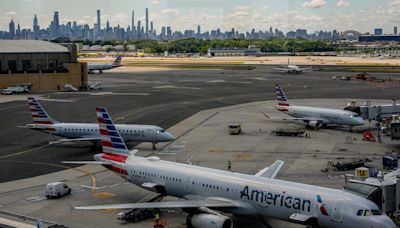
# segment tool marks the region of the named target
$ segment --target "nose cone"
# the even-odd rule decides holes
[[[175,140],[175,137],[171,134],[169,132],[165,132],[164,135],[165,141],[170,141]]]
[[[364,119],[360,117],[356,118],[356,120],[359,126],[360,125],[364,125]]]

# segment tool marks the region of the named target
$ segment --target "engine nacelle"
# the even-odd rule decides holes
[[[205,213],[199,213],[201,214],[196,214],[189,216],[188,217],[188,227],[203,228],[205,227],[210,228],[233,228],[233,223],[232,219],[226,216],[222,215],[209,214]]]
[[[320,122],[318,121],[310,121],[309,123],[308,121],[308,126],[312,127],[313,128],[319,128],[320,126]]]

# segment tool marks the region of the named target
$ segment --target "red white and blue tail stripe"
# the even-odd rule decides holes
[[[280,109],[278,110],[287,111],[287,107],[289,107],[289,104],[288,99],[283,90],[279,84],[276,84],[275,87],[277,97],[278,105]]]
[[[116,128],[111,118],[108,113],[107,109],[103,107],[97,107],[96,109],[99,126],[100,133],[101,139],[101,143],[103,150],[104,153],[107,153],[123,155],[129,155],[129,151],[125,143]]]
[[[33,120],[33,123],[36,124],[53,124],[58,122],[52,119],[41,105],[38,100],[37,100],[33,97],[28,97],[28,102]]]
[[[112,67],[115,68],[121,66],[122,57],[121,56],[117,56],[117,57],[113,63],[112,62]]]

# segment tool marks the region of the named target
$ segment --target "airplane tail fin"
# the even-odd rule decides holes
[[[30,109],[34,125],[35,124],[53,124],[58,122],[54,120],[55,119],[52,119],[41,105],[37,99],[33,97],[28,97],[28,102]]]
[[[104,153],[108,153],[120,155],[129,156],[130,153],[124,141],[119,133],[116,128],[106,108],[104,107],[97,107],[96,110],[99,126],[101,139],[101,143]]]
[[[113,63],[112,64],[113,69],[114,67],[118,67],[121,66],[122,57],[121,56],[117,56]]]
[[[288,99],[283,90],[279,84],[276,84],[275,87],[276,92],[277,96],[278,106],[282,108],[285,108],[286,109],[289,105]]]

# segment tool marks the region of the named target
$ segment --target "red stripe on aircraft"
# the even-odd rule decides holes
[[[117,161],[115,162],[125,163],[125,162],[127,158],[127,156],[121,155],[112,154],[108,153],[104,153],[101,157],[104,159],[108,160]]]
[[[101,135],[105,135],[108,136],[109,135],[107,130],[101,129],[100,128],[100,133]]]
[[[112,147],[110,148],[114,147],[112,146],[112,142],[106,141],[100,141],[102,142],[102,146]]]

